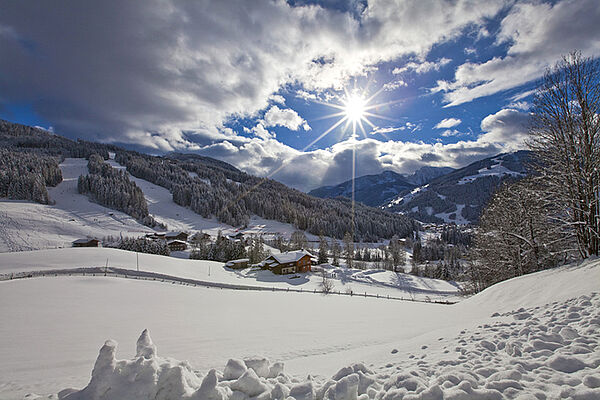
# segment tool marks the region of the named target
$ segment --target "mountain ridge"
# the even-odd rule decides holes
[[[424,166],[410,175],[403,175],[390,170],[386,170],[378,174],[364,175],[355,179],[355,200],[369,206],[377,207],[382,205],[395,196],[408,190],[411,190],[420,185],[422,185],[441,175],[454,171],[454,169],[449,167],[440,167]],[[352,179],[336,185],[324,186],[312,190],[307,194],[322,198],[331,198],[342,197],[351,198],[352,186]]]

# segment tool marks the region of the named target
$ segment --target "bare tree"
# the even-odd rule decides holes
[[[322,268],[322,283],[321,281],[322,290],[324,294],[328,294],[332,292],[334,287],[334,282],[328,275],[326,270]]]
[[[544,185],[545,197],[563,208],[551,217],[576,237],[579,255],[583,258],[600,254],[600,66],[599,60],[582,57],[580,52],[574,52],[565,57],[546,73],[537,92],[534,104],[529,146],[535,155],[535,167]]]
[[[553,222],[548,216],[555,214],[555,210],[548,207],[551,203],[539,196],[543,191],[536,178],[526,178],[516,183],[506,184],[494,194],[489,204],[483,211],[474,241],[472,252],[473,262],[468,273],[477,292],[497,282],[514,277],[552,267],[565,260],[565,249],[569,247],[568,238],[563,233],[562,226]]]

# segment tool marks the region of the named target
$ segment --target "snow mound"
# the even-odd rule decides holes
[[[141,400],[145,399],[272,400],[289,398],[307,400],[414,400],[534,398],[540,399],[553,398],[600,399],[600,294],[592,293],[570,299],[528,308],[521,308],[498,315],[472,331],[464,330],[456,337],[443,341],[437,350],[432,346],[422,346],[423,354],[377,368],[368,368],[360,363],[341,368],[331,379],[318,380],[310,376],[301,381],[285,374],[283,363],[272,363],[264,358],[228,361],[223,372],[212,369],[202,376],[187,363],[159,357],[147,331],[143,331],[137,343],[136,357],[130,360],[115,359],[117,343],[110,340],[101,348],[88,386],[81,390],[67,389],[60,392],[57,398],[68,400],[121,399]]]

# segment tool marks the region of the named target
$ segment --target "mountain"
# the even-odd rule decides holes
[[[426,184],[437,177],[442,176],[454,171],[454,169],[450,167],[438,167],[424,166],[417,170],[412,175],[406,176],[406,180],[414,185],[419,186]]]
[[[424,184],[437,177],[453,171],[453,169],[448,167],[433,167],[425,166],[418,170],[413,175],[403,175],[390,171],[385,171],[379,174],[363,176],[355,179],[355,200],[369,206],[377,207],[386,204],[392,199],[401,193]],[[352,179],[337,185],[320,187],[309,192],[308,195],[324,198],[331,198],[342,197],[351,198],[352,190]]]
[[[519,179],[528,174],[527,164],[531,153],[527,151],[519,151],[514,153],[507,153],[477,161],[467,166],[431,180],[428,184],[417,187],[413,190],[404,192],[384,205],[385,209],[413,217],[424,222],[455,222],[461,224],[476,223],[482,210],[495,190],[505,181]]]
[[[414,188],[415,184],[408,182],[404,176],[391,171],[384,171],[383,173],[375,175],[367,175],[355,179],[355,200],[360,202],[369,206],[379,206],[405,190]],[[309,192],[309,195],[322,198],[331,198],[342,197],[351,198],[352,188],[352,181],[350,180],[334,186],[326,186],[315,189]]]
[[[152,156],[110,145],[72,140],[35,128],[0,120],[0,149],[4,151],[0,172],[0,197],[51,203],[45,186],[57,185],[63,179],[57,167],[65,158],[88,159],[95,153],[100,159],[109,160],[112,156],[117,165],[98,163],[102,176],[92,177],[92,171],[82,171],[82,175],[89,172],[78,191],[94,186],[90,191],[96,201],[112,208],[114,204],[121,204],[120,210],[132,210],[127,201],[129,196],[119,193],[118,188],[127,185],[131,186],[131,193],[140,193],[130,181],[110,168],[124,169],[132,176],[169,190],[175,204],[189,209],[205,219],[213,218],[222,223],[237,227],[245,227],[254,215],[268,220],[291,224],[297,229],[317,235],[321,234],[341,239],[346,232],[354,232],[354,240],[375,241],[396,236],[405,237],[418,228],[418,224],[411,218],[359,204],[355,207],[346,199],[320,199],[290,188],[276,181],[247,174],[224,162],[203,156],[172,153],[166,156]],[[31,167],[37,159],[39,166]],[[150,198],[153,193],[142,193]]]

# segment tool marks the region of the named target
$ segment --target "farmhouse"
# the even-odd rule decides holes
[[[183,241],[179,240],[172,240],[167,242],[170,251],[182,251],[186,250],[187,246],[187,243]]]
[[[170,233],[166,233],[164,237],[168,241],[179,240],[177,241],[187,242],[188,236],[188,234],[184,232],[168,232]]]
[[[311,254],[304,250],[299,250],[301,251],[288,252],[272,255],[267,258],[262,262],[263,268],[270,270],[276,274],[286,274],[311,271],[311,262],[312,258]]]
[[[78,239],[74,241],[73,240],[72,245],[74,247],[98,247],[98,246],[100,242],[98,239]]]

